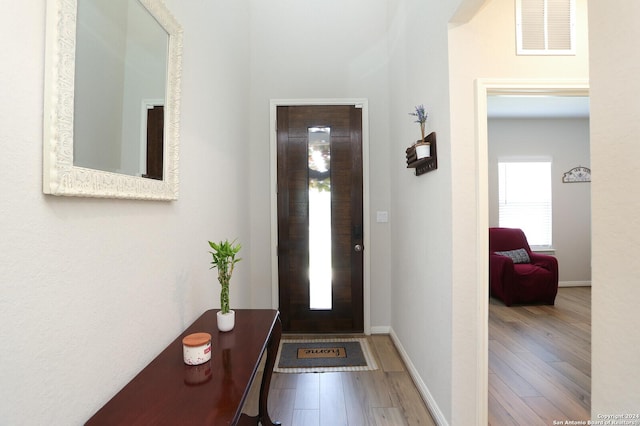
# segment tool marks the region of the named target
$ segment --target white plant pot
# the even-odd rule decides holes
[[[217,324],[219,331],[225,332],[233,329],[235,324],[235,310],[230,310],[228,314],[224,314],[220,311],[217,312]]]
[[[418,144],[420,145],[416,145],[415,150],[417,158],[418,159],[420,159],[430,157],[430,144]]]

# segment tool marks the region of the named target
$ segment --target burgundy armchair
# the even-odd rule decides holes
[[[491,295],[503,301],[507,307],[516,304],[533,304],[537,303],[553,305],[558,289],[558,263],[555,257],[532,252],[523,231],[515,228],[489,228],[489,269],[490,291]]]

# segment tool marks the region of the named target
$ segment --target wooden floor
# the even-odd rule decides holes
[[[560,288],[555,306],[535,306],[505,307],[501,302],[491,299],[489,309],[489,399],[488,404],[489,424],[495,426],[524,425],[553,425],[553,420],[586,420],[590,419],[591,359],[591,292],[589,287]],[[269,398],[269,414],[286,426],[343,425],[391,425],[435,425],[389,336],[385,335],[374,335],[367,337],[379,369],[375,371],[313,374],[294,374],[274,373]],[[252,415],[256,414],[260,377],[257,377],[243,411]]]
[[[489,424],[495,426],[518,425],[552,425],[554,420],[586,420],[590,419],[591,361],[591,287],[560,288],[555,306],[506,307],[500,302],[492,299],[489,308]]]
[[[287,426],[312,426],[327,425],[372,426],[435,425],[428,411],[389,336],[385,335],[366,336],[371,350],[379,369],[372,371],[295,374],[279,373],[273,374],[268,403],[271,419],[280,421]],[[259,378],[256,379],[242,411],[253,416],[257,413],[257,403]],[[328,336],[314,336],[322,339]]]

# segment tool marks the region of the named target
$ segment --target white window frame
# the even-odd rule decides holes
[[[531,244],[536,241],[531,239],[531,235],[527,235],[527,230],[525,224],[506,224],[501,221],[501,193],[498,197],[498,216],[499,226],[514,227],[522,228],[529,241],[530,246],[533,251],[549,250],[553,250],[553,181],[552,177],[553,163],[551,157],[538,157],[540,156],[532,157],[527,156],[523,157],[502,157],[498,158],[498,168],[500,169],[500,165],[504,163],[510,164],[519,163],[545,163],[549,164],[549,192],[548,237],[549,239],[548,244]],[[499,180],[498,184],[500,192],[501,182]],[[498,170],[498,174],[500,177],[500,170]]]
[[[528,0],[515,0],[516,24],[516,33],[517,55],[575,55],[576,51],[575,28],[576,0],[568,0],[570,7],[570,42],[571,46],[570,49],[549,49],[548,46],[549,39],[548,34],[547,2],[550,0],[544,0],[544,33],[545,49],[523,49],[522,2]]]

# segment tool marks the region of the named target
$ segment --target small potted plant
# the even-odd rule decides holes
[[[422,104],[415,107],[415,111],[408,114],[416,117],[416,121],[414,121],[420,125],[421,139],[415,143],[415,147],[416,155],[418,159],[425,158],[430,156],[430,143],[425,141],[425,129],[426,121],[428,117],[428,113],[425,112],[425,108]]]
[[[218,280],[221,286],[220,301],[220,310],[217,314],[217,324],[220,331],[228,331],[232,330],[235,324],[235,312],[229,308],[229,286],[235,265],[242,258],[236,258],[241,248],[240,243],[230,242],[227,240],[216,243],[209,241],[209,245],[214,250],[210,252],[212,254],[211,269],[218,268]]]

